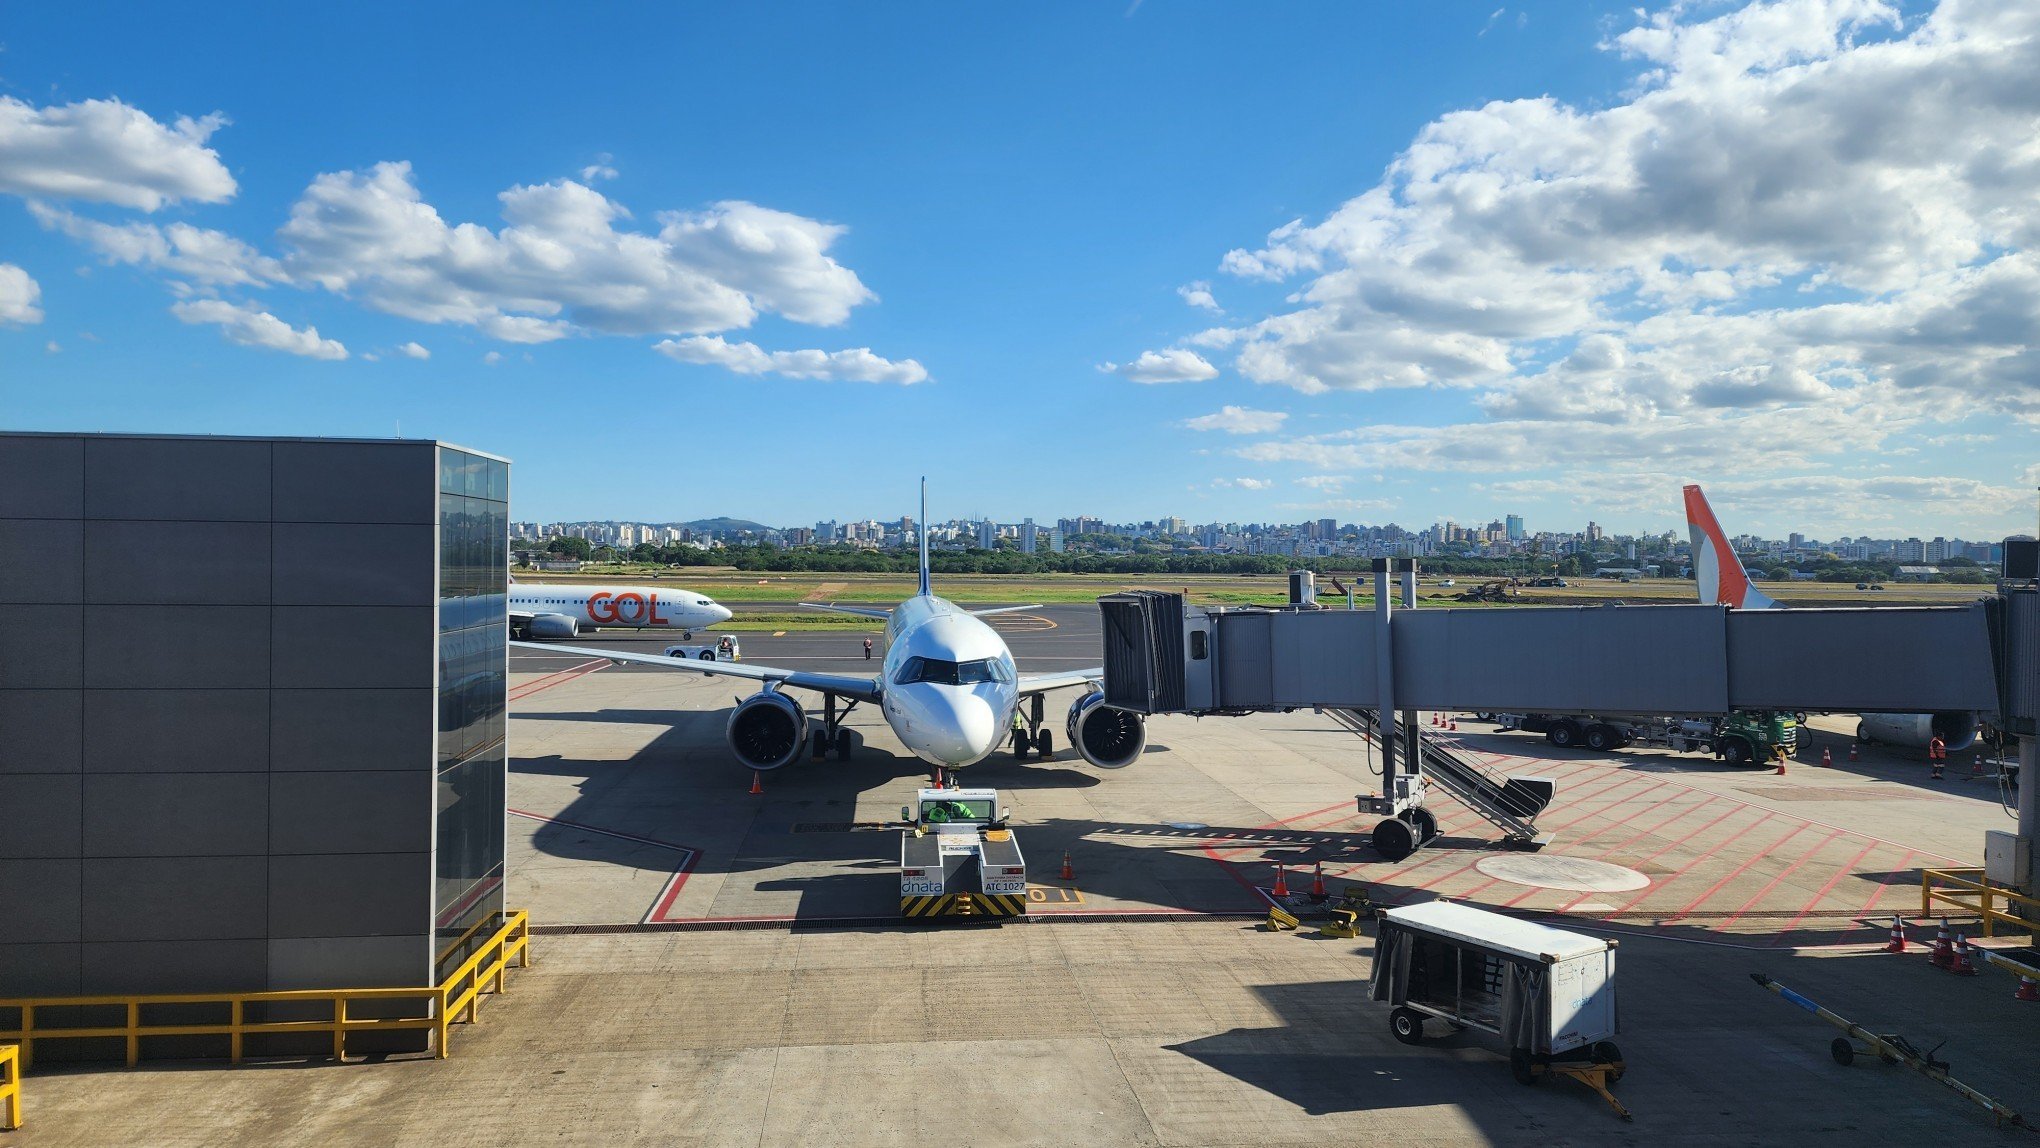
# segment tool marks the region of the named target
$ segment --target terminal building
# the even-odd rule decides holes
[[[466,956],[466,939],[503,910],[508,462],[439,442],[4,433],[0,444],[0,998],[428,985]]]

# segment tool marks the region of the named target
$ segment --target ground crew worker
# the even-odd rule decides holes
[[[869,661],[872,658],[873,650],[873,642],[871,638],[867,637],[863,640],[863,646],[864,658]]]
[[[1928,746],[1928,753],[1931,779],[1940,780],[1944,778],[1943,770],[1946,757],[1945,742],[1939,734],[1935,733],[1930,739]]]

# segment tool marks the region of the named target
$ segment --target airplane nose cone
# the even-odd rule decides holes
[[[997,716],[990,703],[966,688],[936,687],[938,697],[932,701],[934,728],[944,744],[934,747],[949,764],[963,764],[974,762],[989,753],[997,742],[999,733]]]
[[[713,605],[714,612],[718,615],[717,622],[726,621],[730,620],[733,616],[733,612],[720,604]]]

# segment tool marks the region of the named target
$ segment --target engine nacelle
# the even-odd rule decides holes
[[[1947,751],[1966,750],[1976,743],[1982,728],[1981,716],[1973,711],[1944,711],[1933,713],[1909,714],[1863,714],[1858,722],[1858,740],[1912,748],[1926,748],[1933,737],[1940,736]]]
[[[754,770],[773,770],[788,764],[799,756],[807,742],[807,719],[804,709],[795,701],[775,691],[768,690],[755,694],[741,702],[733,711],[728,721],[726,736],[731,749],[745,766]]]
[[[1104,705],[1103,692],[1094,690],[1075,701],[1069,711],[1066,728],[1068,741],[1089,764],[1102,768],[1116,769],[1131,765],[1144,751],[1147,741],[1144,715]]]
[[[578,623],[574,618],[564,615],[552,614],[534,616],[528,625],[529,634],[535,639],[572,639],[578,636]]]

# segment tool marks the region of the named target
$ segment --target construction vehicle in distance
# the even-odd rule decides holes
[[[908,823],[901,833],[900,888],[901,917],[912,920],[1017,918],[1025,915],[1028,906],[1026,866],[1018,842],[1007,825],[1007,812],[996,790],[947,787],[918,789],[916,807],[902,807],[902,819]]]
[[[1715,719],[1696,719],[1635,715],[1558,715],[1498,713],[1477,715],[1495,722],[1500,729],[1542,733],[1554,747],[1582,746],[1601,753],[1640,745],[1667,748],[1680,752],[1707,752],[1738,766],[1772,761],[1781,748],[1789,757],[1796,748],[1798,722],[1793,714],[1768,711],[1735,711]]]

